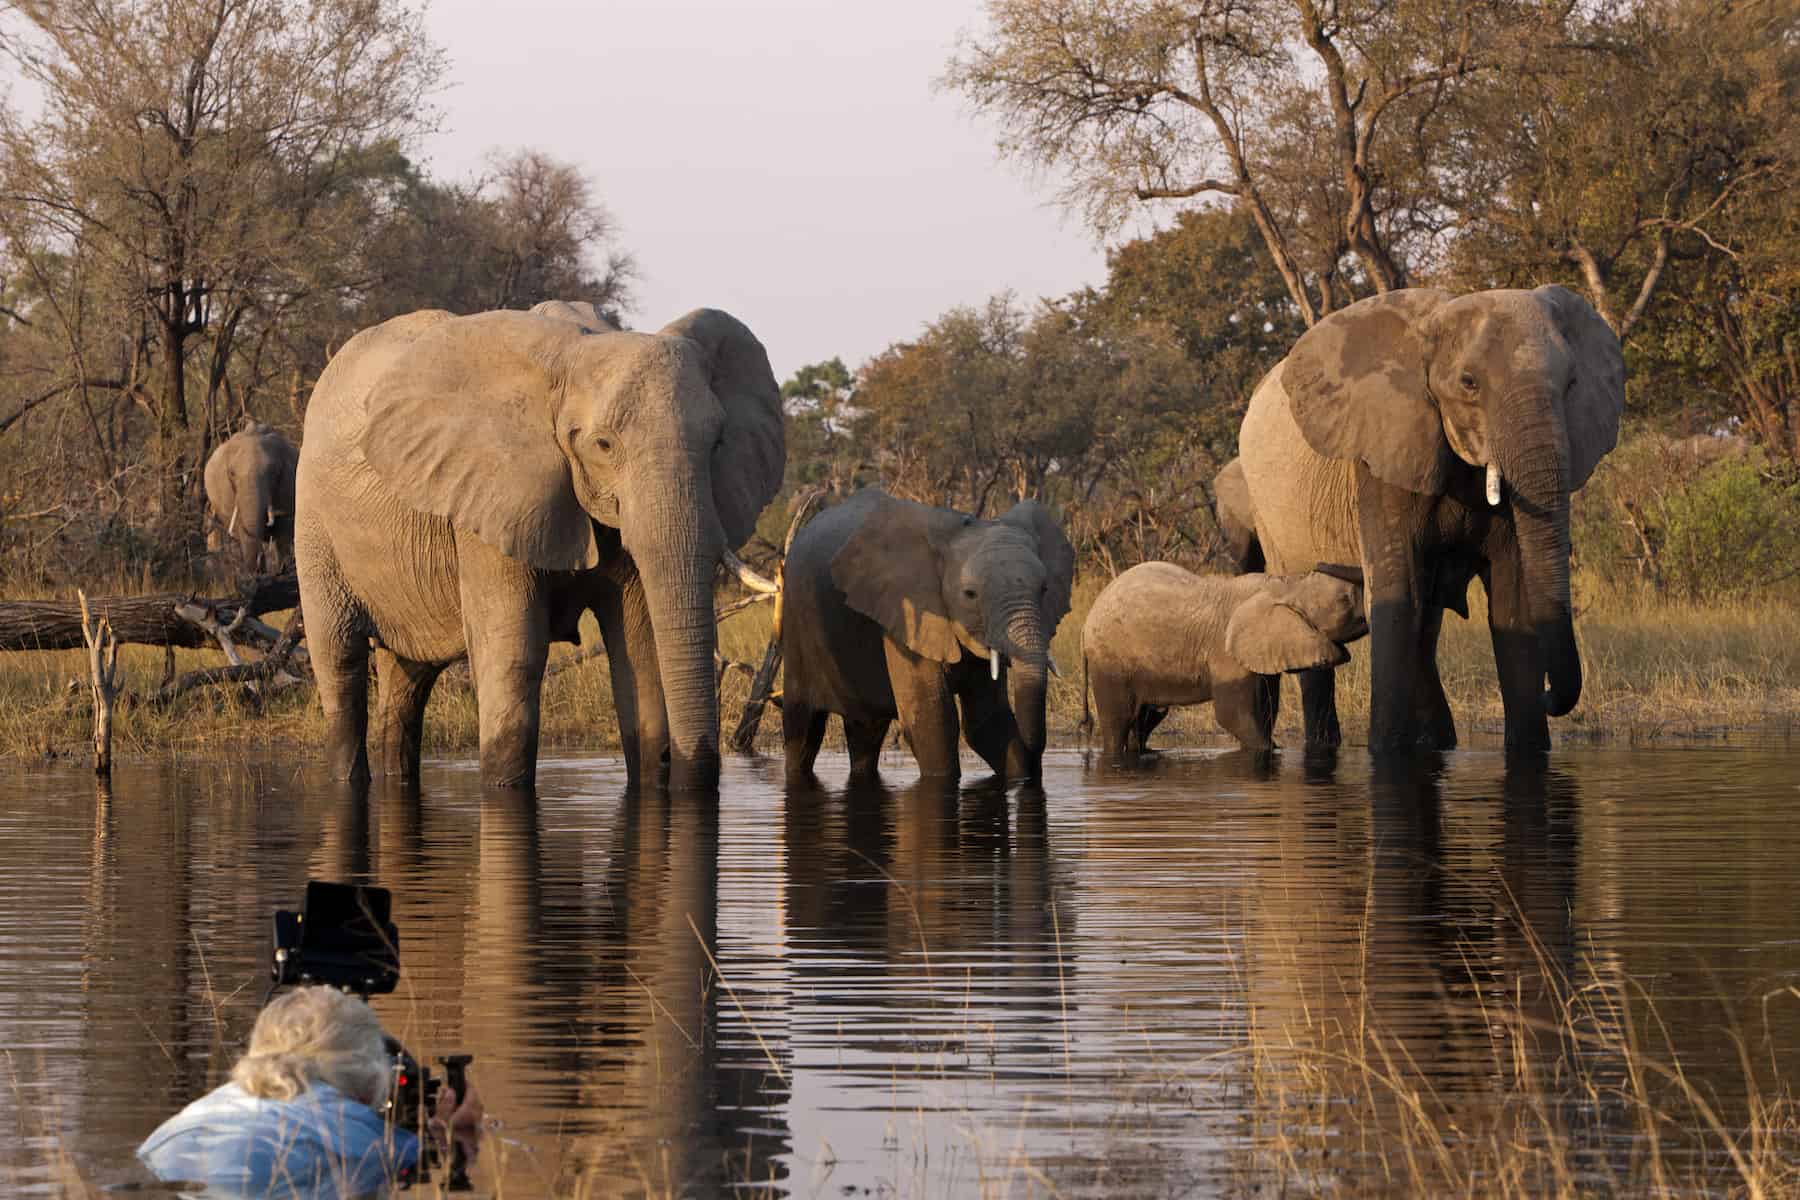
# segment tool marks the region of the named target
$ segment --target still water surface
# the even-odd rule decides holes
[[[621,764],[600,758],[547,760],[536,796],[485,794],[470,762],[430,762],[417,792],[377,784],[366,796],[330,783],[308,762],[128,764],[105,795],[82,770],[30,767],[0,778],[0,1186],[53,1193],[74,1176],[101,1187],[144,1179],[131,1150],[162,1119],[224,1078],[267,985],[270,911],[297,904],[307,878],[376,882],[393,890],[403,953],[401,989],[375,1003],[385,1022],[421,1056],[466,1050],[494,1118],[475,1181],[488,1194],[1039,1194],[1209,1194],[1263,1187],[1297,1120],[1344,1127],[1388,1118],[1348,1060],[1382,1054],[1426,1082],[1431,1120],[1460,1125],[1504,1102],[1533,1046],[1509,1035],[1499,1007],[1555,1018],[1545,976],[1641,984],[1696,1083],[1740,1120],[1746,1084],[1735,1029],[1770,1075],[1800,1068],[1800,782],[1789,742],[1745,747],[1561,750],[1544,766],[1473,749],[1378,773],[1362,751],[1260,767],[1238,753],[1175,752],[1147,771],[1120,776],[1053,754],[1042,788],[924,788],[893,758],[889,786],[845,792],[843,760],[822,759],[820,791],[785,790],[778,763],[728,762],[718,808],[627,793]],[[1546,1074],[1597,1180],[1629,1164],[1632,1133],[1581,1087]],[[1335,1167],[1354,1188],[1379,1166],[1352,1152]]]

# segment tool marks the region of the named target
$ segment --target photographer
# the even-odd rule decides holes
[[[137,1154],[162,1181],[198,1182],[227,1193],[325,1196],[366,1194],[406,1179],[419,1162],[421,1147],[415,1134],[389,1125],[378,1111],[386,1098],[394,1068],[377,1017],[364,1001],[327,986],[305,986],[280,994],[258,1015],[246,1054],[234,1065],[230,1080],[163,1123],[140,1147]],[[446,1085],[439,1089],[430,1125],[434,1135],[454,1137],[466,1155],[473,1156],[483,1110],[472,1085],[460,1098]]]

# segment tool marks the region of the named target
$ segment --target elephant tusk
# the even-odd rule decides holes
[[[238,514],[234,506],[227,532],[229,536],[235,536],[235,531],[238,519]]]
[[[990,676],[992,681],[998,681],[1000,673],[1000,665],[1001,657],[997,649],[990,649]]]
[[[1501,471],[1495,463],[1489,463],[1486,468],[1486,499],[1489,507],[1497,507],[1501,499]]]
[[[1046,660],[1050,674],[1056,678],[1060,679],[1064,677],[1062,671],[1053,658],[1047,654]]]
[[[722,559],[744,586],[753,591],[766,594],[779,594],[781,590],[780,585],[759,574],[735,555],[728,547],[722,551]]]

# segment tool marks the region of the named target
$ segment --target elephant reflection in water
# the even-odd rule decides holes
[[[961,789],[949,781],[924,780],[899,791],[868,780],[840,792],[793,785],[787,793],[784,834],[788,871],[785,912],[796,983],[828,1000],[816,1019],[818,1039],[835,1049],[857,1049],[875,1074],[920,1066],[955,1067],[964,1053],[981,1080],[991,1080],[990,1050],[1017,1068],[1037,1057],[1062,1062],[1064,1031],[1058,1020],[1020,1015],[1057,1012],[1059,986],[1073,987],[1075,915],[1064,902],[1048,837],[1045,793],[1031,784],[1008,791],[995,779]],[[845,958],[874,966],[876,978],[846,970]],[[796,1027],[796,1057],[810,1039]],[[833,1119],[852,1121],[857,1114],[846,1111]]]
[[[1509,757],[1498,785],[1500,808],[1460,803],[1446,821],[1443,798],[1448,766],[1443,754],[1376,759],[1367,787],[1335,780],[1335,750],[1310,754],[1306,773],[1281,777],[1271,847],[1255,860],[1243,952],[1258,1125],[1274,1142],[1249,1145],[1256,1171],[1267,1154],[1290,1155],[1300,1127],[1337,1146],[1398,1146],[1396,1130],[1417,1120],[1481,1137],[1500,1119],[1529,1120],[1506,1103],[1573,1103],[1577,1097],[1543,1093],[1570,1084],[1565,1072],[1579,1049],[1556,1034],[1564,1023],[1563,1000],[1580,972],[1573,923],[1578,858],[1576,782],[1536,756]]]
[[[660,791],[628,791],[619,801],[607,835],[544,835],[537,797],[529,790],[488,789],[481,793],[478,830],[435,829],[409,848],[389,844],[388,829],[420,831],[418,790],[396,780],[382,787],[374,817],[375,880],[394,889],[395,919],[404,941],[400,992],[376,1002],[385,1022],[422,1057],[467,1050],[488,1111],[505,1123],[499,1138],[489,1137],[475,1172],[477,1182],[532,1194],[685,1194],[778,1175],[787,1140],[779,1119],[785,1086],[749,1034],[720,1039],[720,985],[709,956],[718,956],[718,807]]]

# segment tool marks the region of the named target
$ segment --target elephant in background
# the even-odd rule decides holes
[[[482,780],[489,785],[524,786],[534,782],[541,682],[550,641],[577,641],[580,615],[595,611],[606,646],[627,769],[633,782],[654,778],[666,758],[673,787],[716,785],[719,762],[713,595],[720,560],[748,572],[733,556],[782,479],[785,453],[779,392],[762,345],[741,322],[720,310],[698,309],[655,334],[618,332],[586,304],[551,302],[529,312],[499,311],[459,317],[438,310],[407,314],[357,334],[329,363],[309,406],[299,467],[296,548],[308,637],[328,724],[330,766],[340,778],[367,777],[367,658],[373,638],[381,688],[376,711],[386,773],[416,776],[424,705],[441,668],[467,653],[477,692]]]
[[[1545,748],[1550,743],[1546,715],[1563,715],[1579,701],[1581,667],[1573,629],[1569,581],[1569,500],[1615,443],[1623,404],[1623,361],[1618,338],[1584,299],[1559,286],[1456,295],[1433,289],[1405,289],[1362,300],[1319,322],[1264,379],[1253,396],[1240,431],[1240,451],[1259,541],[1271,572],[1294,573],[1324,562],[1361,562],[1365,573],[1371,640],[1370,749],[1454,746],[1457,734],[1434,659],[1444,608],[1466,614],[1466,584],[1479,574],[1486,589],[1509,748]],[[1302,676],[1308,742],[1335,744],[1340,738],[1329,671]]]
[[[1367,633],[1358,570],[1330,565],[1295,577],[1260,574],[1198,576],[1170,562],[1147,562],[1125,571],[1099,593],[1082,630],[1084,692],[1091,685],[1102,746],[1116,760],[1147,748],[1148,736],[1172,706],[1212,702],[1217,722],[1247,750],[1262,751],[1273,748],[1272,731],[1278,710],[1280,673],[1314,669],[1332,670],[1350,659],[1342,645]]]
[[[1049,509],[1027,499],[995,521],[895,498],[871,487],[815,519],[796,536],[787,558],[781,629],[783,657],[783,731],[789,779],[808,779],[832,712],[843,717],[853,778],[872,778],[890,722],[898,718],[923,775],[953,777],[959,775],[958,733],[994,772],[1008,778],[1037,778],[1046,741],[1045,714],[1051,637],[1069,607],[1074,568],[1074,551]]]
[[[299,451],[283,433],[261,422],[252,421],[215,448],[205,464],[203,479],[209,510],[208,547],[224,554],[236,573],[278,572],[292,561],[295,523],[295,483]]]
[[[1255,520],[1241,459],[1233,458],[1220,471],[1214,480],[1214,490],[1217,522],[1226,546],[1227,556],[1235,573],[1262,572],[1265,568],[1264,555],[1256,537]]]

